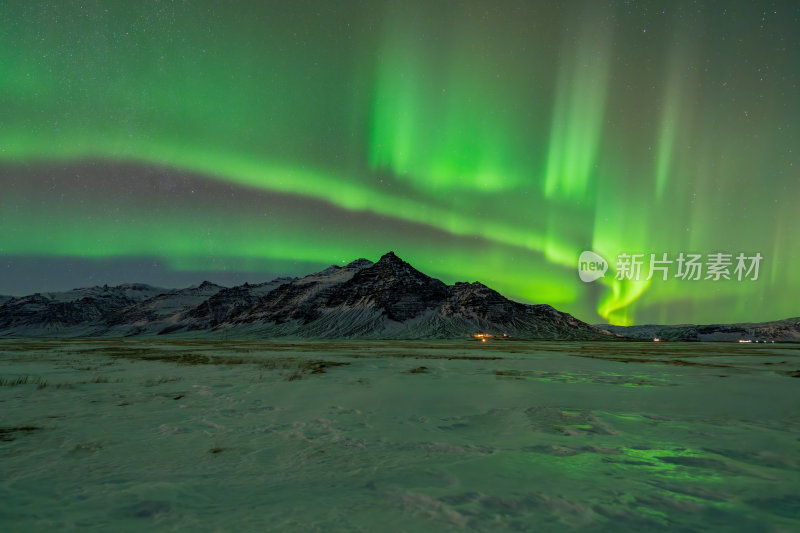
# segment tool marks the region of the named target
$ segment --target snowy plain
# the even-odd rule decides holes
[[[800,345],[784,344],[469,341],[262,341],[118,339],[74,340],[0,339],[0,531],[411,531],[700,531],[787,532],[800,530]]]

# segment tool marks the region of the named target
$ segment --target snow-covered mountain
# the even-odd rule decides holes
[[[18,298],[11,298],[0,305],[0,334],[18,336],[76,336],[91,335],[115,313],[156,296],[166,290],[148,285],[129,283],[113,287],[102,286],[74,289],[70,291],[51,293],[39,293]]]
[[[359,259],[343,267],[333,265],[320,272],[300,278],[281,278],[258,285],[249,284],[228,288],[205,282],[199,286],[176,290],[156,289],[142,284],[84,289],[51,295],[39,294],[9,300],[0,306],[0,336],[141,336],[172,335],[184,337],[270,338],[277,337],[317,338],[384,338],[411,339],[468,337],[476,333],[535,339],[610,339],[613,334],[580,321],[547,305],[527,305],[512,301],[480,283],[459,283],[448,285],[417,270],[390,251],[375,262]]]
[[[740,340],[744,342],[800,342],[800,316],[777,321],[757,323],[718,324],[696,325],[692,324],[676,325],[652,325],[624,326],[600,325],[599,327],[630,338],[649,340],[656,338],[666,341],[722,341],[735,342]]]

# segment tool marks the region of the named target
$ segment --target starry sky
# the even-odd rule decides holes
[[[363,257],[374,260],[390,249],[419,269],[448,282],[478,280],[518,301],[549,304],[589,322],[618,324],[762,321],[798,316],[800,164],[800,7],[796,2],[366,1],[245,2],[145,1],[0,2],[0,295],[135,281],[181,287],[208,279],[225,284],[265,281],[279,275],[303,274]],[[762,254],[758,279],[680,279],[675,263],[666,278],[615,279],[617,258],[626,253],[649,256],[727,253],[735,256]],[[587,284],[578,279],[578,256],[586,249],[600,254],[611,265],[606,276]]]

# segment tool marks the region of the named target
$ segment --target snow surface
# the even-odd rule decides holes
[[[714,531],[785,532],[800,530],[800,346],[711,344],[472,341],[361,342],[157,340],[0,340],[0,531],[100,530],[113,531],[183,530],[188,531]]]

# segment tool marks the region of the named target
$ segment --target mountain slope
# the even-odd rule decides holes
[[[0,335],[31,336],[145,336],[162,335],[249,338],[295,337],[300,338],[393,338],[397,339],[466,338],[477,333],[536,339],[610,339],[613,334],[582,322],[547,305],[527,305],[512,301],[480,283],[460,283],[450,286],[417,270],[390,251],[375,263],[362,258],[342,267],[334,265],[320,272],[300,278],[281,278],[262,284],[224,288],[205,281],[201,286],[177,290],[134,290],[138,285],[85,289],[50,295],[37,295],[11,300],[0,305]]]

